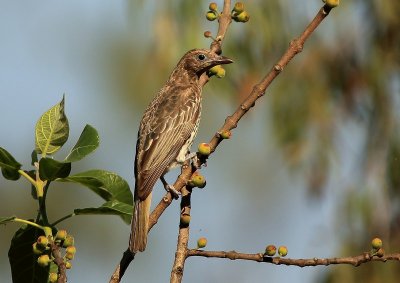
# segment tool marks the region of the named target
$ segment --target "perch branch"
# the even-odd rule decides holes
[[[175,255],[175,260],[171,272],[170,283],[178,283],[182,281],[183,274],[185,261],[187,256],[186,252],[187,250],[189,238],[189,231],[190,233],[189,225],[184,223],[180,222],[178,237],[177,247]],[[191,188],[189,191],[186,186],[182,189],[181,208],[181,215],[185,215],[190,216],[191,202]]]
[[[58,267],[58,278],[57,283],[63,283],[67,282],[66,269],[65,263],[62,256],[60,251],[60,247],[56,245],[52,239],[49,240],[50,245],[51,253],[54,258],[54,262]]]
[[[210,251],[191,249],[187,251],[187,257],[196,256],[212,258],[224,258],[232,260],[238,260],[236,259],[245,260],[269,263],[277,265],[288,265],[301,267],[312,266],[319,266],[323,265],[325,266],[335,264],[347,264],[352,265],[356,267],[362,264],[373,261],[378,261],[382,262],[391,261],[400,261],[400,253],[390,254],[382,256],[384,257],[373,256],[369,253],[366,252],[360,255],[355,256],[351,257],[329,258],[320,258],[300,259],[296,259],[277,257],[270,257],[260,253],[253,254],[241,253],[234,251]]]

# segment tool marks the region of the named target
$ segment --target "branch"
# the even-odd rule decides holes
[[[260,82],[253,86],[253,88],[251,92],[239,107],[232,115],[227,117],[224,124],[210,141],[211,152],[214,152],[216,148],[223,139],[221,138],[219,133],[226,131],[229,131],[237,127],[237,125],[241,118],[254,106],[256,101],[264,95],[267,88],[272,82],[282,71],[286,65],[290,62],[293,57],[302,51],[305,42],[322,21],[329,13],[331,9],[327,6],[325,6],[320,9],[318,13],[312,21],[298,38],[294,39],[290,42],[289,47],[278,61]]]
[[[67,282],[66,269],[65,263],[62,256],[60,251],[60,247],[51,239],[50,238],[49,242],[52,256],[54,257],[54,262],[58,267],[58,283],[63,283]]]
[[[231,1],[229,0],[224,0],[223,9],[218,19],[218,24],[219,22],[217,35],[215,39],[210,46],[210,50],[218,54],[222,54],[222,44],[229,26],[232,21],[231,14]],[[199,83],[202,87],[209,81],[210,77],[205,73],[204,72],[200,78]]]
[[[353,257],[329,258],[294,259],[278,257],[272,257],[266,256],[261,253],[253,254],[239,253],[235,251],[207,251],[201,250],[191,249],[187,251],[187,257],[196,256],[206,257],[211,258],[224,258],[232,260],[237,260],[237,259],[269,263],[277,265],[288,265],[301,267],[312,266],[319,266],[323,265],[325,266],[335,264],[347,264],[352,265],[356,267],[360,265],[368,262],[377,261],[383,262],[390,261],[400,261],[400,253],[391,254],[382,256],[383,257],[373,256],[367,252]]]
[[[180,283],[182,280],[184,268],[185,261],[187,257],[187,250],[189,238],[189,232],[190,232],[188,223],[184,223],[180,220],[177,248],[175,255],[175,260],[172,268],[170,280],[171,283]],[[188,190],[186,186],[182,189],[181,208],[181,216],[184,215],[190,218],[191,200],[191,190]]]
[[[136,254],[131,253],[129,249],[129,247],[123,254],[123,256],[112,275],[110,279],[109,283],[119,283],[123,276],[127,268],[132,260],[134,259],[135,255]]]

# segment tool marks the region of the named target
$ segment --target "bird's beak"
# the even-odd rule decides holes
[[[227,64],[233,63],[233,60],[227,57],[223,56],[220,56],[214,60],[214,63],[216,63],[216,65]]]

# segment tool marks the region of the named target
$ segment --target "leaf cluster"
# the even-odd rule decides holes
[[[130,223],[133,206],[133,197],[128,184],[122,177],[110,171],[94,169],[79,173],[71,174],[72,165],[95,151],[99,145],[99,136],[97,130],[89,124],[85,126],[78,140],[65,158],[57,160],[54,155],[65,145],[69,136],[69,125],[65,110],[65,96],[62,100],[44,113],[39,119],[35,128],[35,148],[32,153],[30,168],[25,168],[4,148],[0,146],[0,166],[3,177],[8,180],[15,181],[23,177],[31,184],[33,199],[38,202],[38,213],[35,220],[20,219],[15,216],[7,217],[0,217],[0,224],[5,224],[11,222],[17,222],[26,223],[14,235],[9,252],[9,258],[12,270],[13,282],[45,282],[48,277],[49,269],[38,268],[31,244],[37,239],[38,235],[52,236],[57,230],[57,225],[64,220],[76,215],[118,215],[126,224]],[[49,222],[46,209],[47,193],[50,188],[50,184],[57,184],[58,182],[78,184],[101,197],[105,202],[97,207],[73,208],[73,212],[52,223]],[[20,272],[26,269],[30,272]]]

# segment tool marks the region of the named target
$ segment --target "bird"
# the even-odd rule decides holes
[[[164,180],[164,176],[169,170],[182,164],[190,157],[189,150],[197,133],[201,114],[202,87],[199,82],[200,76],[214,66],[234,62],[227,57],[219,55],[207,49],[192,49],[183,56],[173,70],[165,84],[147,107],[140,122],[137,138],[134,168],[135,182],[133,214],[131,224],[131,232],[129,246],[131,253],[143,252],[146,248],[150,209],[153,188],[158,179],[161,180],[166,190],[171,192],[172,196],[177,196],[176,190]]]

